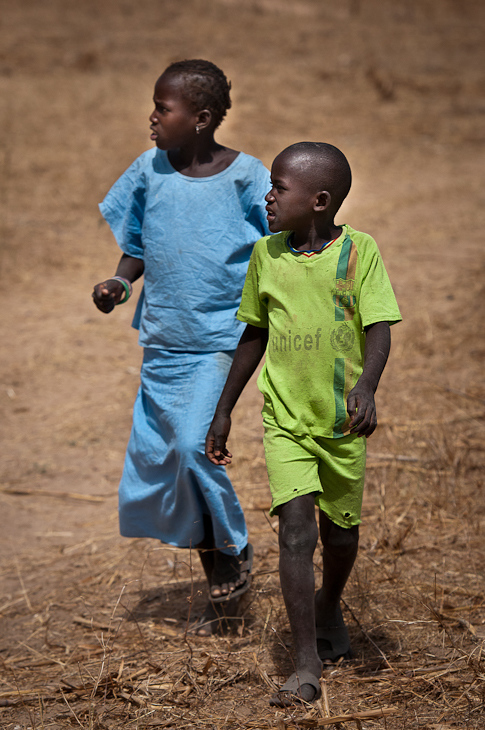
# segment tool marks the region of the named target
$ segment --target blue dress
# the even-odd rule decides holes
[[[268,233],[264,197],[270,188],[269,173],[260,161],[241,152],[223,172],[204,178],[189,178],[173,169],[165,152],[154,148],[142,154],[114,184],[100,208],[124,254],[144,260],[144,285],[132,324],[140,330],[139,341],[144,348],[141,383],[134,407],[133,424],[119,491],[120,534],[131,537],[151,537],[178,547],[195,547],[204,538],[203,515],[211,516],[216,547],[228,554],[239,554],[248,540],[243,511],[224,468],[210,463],[203,454],[205,437],[232,361],[232,357],[245,325],[235,319],[249,259],[255,241]]]

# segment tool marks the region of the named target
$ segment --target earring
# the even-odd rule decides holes
[[[195,128],[196,134],[199,134],[200,132],[199,126],[197,124]]]

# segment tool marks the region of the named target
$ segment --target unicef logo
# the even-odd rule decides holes
[[[348,352],[352,349],[355,341],[355,332],[344,324],[343,324],[331,331],[330,339],[330,343],[333,349],[337,351]]]

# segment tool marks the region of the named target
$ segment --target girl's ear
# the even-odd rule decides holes
[[[205,109],[197,113],[197,126],[200,131],[210,126],[213,118],[212,113],[209,109]]]
[[[314,207],[313,208],[315,212],[322,212],[329,208],[331,201],[331,194],[327,191],[320,191],[317,195],[315,199]]]

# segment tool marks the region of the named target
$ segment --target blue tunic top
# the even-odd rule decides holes
[[[241,152],[225,170],[213,176],[197,178],[182,175],[173,168],[165,151],[154,148],[142,154],[115,183],[99,207],[123,252],[144,261],[144,285],[132,325],[140,330],[139,342],[141,346],[168,350],[211,352],[236,349],[244,325],[235,319],[251,251],[256,240],[268,233],[264,197],[270,189],[269,172],[258,159]]]

